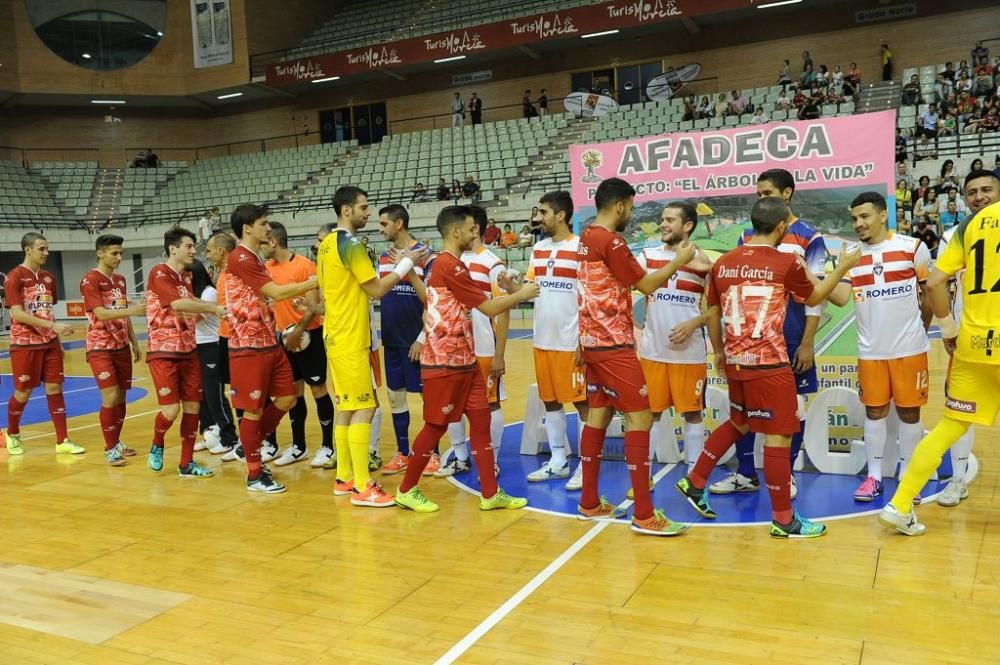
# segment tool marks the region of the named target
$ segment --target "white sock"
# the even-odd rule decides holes
[[[375,411],[371,425],[371,429],[369,445],[369,453],[377,453],[381,430],[383,414],[381,406],[377,406]]]
[[[953,472],[952,478],[964,481],[968,467],[968,461],[972,451],[974,440],[974,428],[970,427],[963,436],[958,439],[953,445],[950,450]]]
[[[551,453],[550,465],[557,469],[562,468],[567,463],[567,446],[566,442],[567,418],[564,408],[560,407],[557,411],[548,411],[545,415],[545,428]]]
[[[902,478],[908,464],[919,442],[922,438],[924,432],[922,422],[913,423],[915,424],[900,423],[899,428],[898,440],[899,448],[899,472],[897,478]]]
[[[705,435],[704,422],[694,423],[685,422],[684,429],[684,448],[686,460],[688,465],[692,465],[696,463],[704,447]]]
[[[663,436],[663,432],[662,415],[660,420],[654,417],[650,431],[649,458],[651,462],[654,460],[656,449]]]
[[[884,453],[886,435],[887,419],[873,420],[866,417],[863,426],[865,449],[868,462],[868,476],[880,481],[882,480],[882,464]]]
[[[494,450],[494,457],[497,464],[499,463],[500,451],[504,427],[504,417],[501,409],[491,410],[490,427],[491,442]]]
[[[463,461],[468,461],[470,457],[470,452],[469,445],[466,439],[466,428],[464,418],[448,425],[448,433],[452,448],[458,460]]]

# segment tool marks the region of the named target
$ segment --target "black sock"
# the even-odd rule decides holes
[[[306,450],[305,425],[307,414],[307,406],[305,396],[299,396],[296,403],[289,412],[289,418],[292,434],[292,446],[299,452],[303,452]]]
[[[322,438],[322,447],[333,450],[333,431],[334,407],[333,402],[329,394],[316,398],[317,416],[321,424]]]

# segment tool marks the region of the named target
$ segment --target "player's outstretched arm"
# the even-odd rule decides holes
[[[632,286],[646,296],[658,289],[672,277],[680,268],[693,260],[697,253],[697,247],[687,240],[678,245],[675,257],[665,266],[651,273],[647,273]]]
[[[211,314],[221,317],[226,316],[226,308],[213,303],[194,298],[181,298],[171,302],[170,307],[177,312],[192,314]]]
[[[536,298],[540,292],[540,288],[536,283],[530,282],[525,282],[517,289],[507,295],[493,298],[482,303],[476,309],[485,315],[491,317],[495,317],[502,313],[509,311],[521,303]],[[508,290],[502,282],[501,287]]]
[[[412,270],[416,264],[424,262],[430,255],[428,248],[422,248],[418,250],[406,250],[399,253],[399,258],[393,271],[380,278],[371,279],[359,285],[369,298],[379,300],[387,293]]]
[[[935,321],[939,327],[944,343],[945,348],[949,354],[954,352],[959,331],[959,327],[952,314],[948,283],[952,276],[934,266],[925,285],[925,294]]]
[[[144,300],[135,304],[130,307],[118,310],[101,307],[95,307],[92,311],[95,317],[100,321],[115,320],[117,319],[130,318],[134,316],[144,316],[146,312],[146,304]]]
[[[316,276],[310,276],[307,281],[280,285],[272,281],[265,284],[260,288],[260,293],[275,301],[279,301],[297,297],[317,288],[318,282]]]
[[[821,283],[827,279],[831,279],[836,285],[830,294],[827,300],[837,306],[844,306],[851,300],[851,288],[849,284],[845,282],[839,282],[830,276],[820,279],[807,270],[806,273],[814,288],[818,287]],[[819,319],[819,316],[814,316],[809,312],[807,312],[807,323],[809,318],[814,318]]]
[[[841,281],[858,262],[861,256],[861,248],[860,244],[853,246],[844,243],[838,258],[837,265],[833,272],[826,278],[820,281],[815,285],[812,294],[805,301],[806,306],[815,306],[827,299],[839,285]]]

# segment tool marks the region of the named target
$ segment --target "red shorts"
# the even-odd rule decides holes
[[[605,408],[611,406],[624,413],[636,412],[650,409],[646,380],[634,349],[629,348],[602,351],[584,350],[583,357],[586,368],[587,394],[588,406],[592,408]]]
[[[249,411],[258,411],[264,408],[270,397],[287,397],[296,395],[295,381],[291,366],[282,347],[276,346],[269,349],[234,354],[230,348],[230,366],[232,403],[233,407]]]
[[[130,348],[126,348],[113,351],[92,351],[87,354],[87,361],[91,368],[99,389],[103,390],[107,388],[116,387],[126,391],[132,387],[133,372],[132,355]]]
[[[42,382],[56,384],[62,384],[64,380],[64,369],[62,348],[57,338],[47,344],[28,347],[11,347],[10,354],[12,373],[15,391],[30,391],[36,387]]]
[[[436,425],[445,425],[459,420],[464,413],[481,409],[489,409],[489,402],[487,396],[486,383],[477,367],[469,370],[439,374],[432,372],[422,374],[423,387],[424,421]]]
[[[797,412],[798,408],[798,400],[794,375],[789,367],[777,373],[760,377],[748,372],[727,371],[730,405],[730,419],[737,425],[748,425],[751,432],[764,434],[791,435],[800,431],[800,423]]]
[[[147,359],[147,363],[156,392],[158,404],[162,406],[175,404],[179,402],[200,402],[203,394],[200,363],[198,355],[195,351],[183,356],[161,356]]]

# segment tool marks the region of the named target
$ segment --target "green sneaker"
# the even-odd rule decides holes
[[[192,461],[185,467],[178,467],[178,475],[183,478],[189,478],[210,477],[214,476],[214,471],[200,465],[196,462]]]
[[[643,520],[633,517],[631,528],[633,531],[644,534],[666,537],[677,536],[687,531],[688,525],[672,521],[666,516],[662,510],[656,509],[651,517]]]
[[[125,466],[127,462],[121,449],[122,444],[119,443],[109,450],[105,450],[106,459],[109,466],[116,467]]]
[[[697,489],[691,483],[689,478],[685,477],[677,482],[675,486],[677,490],[697,512],[707,519],[716,519],[716,513],[711,507],[708,501],[708,493],[703,489]]]
[[[7,433],[6,438],[6,447],[9,455],[16,456],[23,455],[24,453],[20,434],[13,434]]]
[[[82,447],[77,445],[68,439],[66,439],[61,443],[56,444],[55,448],[56,454],[71,454],[76,455],[85,453],[87,451]]]
[[[479,504],[479,509],[485,511],[499,509],[508,509],[513,510],[520,509],[526,506],[528,502],[526,498],[512,497],[506,493],[503,489],[498,487],[497,491],[490,499],[481,498]]]
[[[147,465],[149,469],[155,472],[161,471],[163,467],[164,448],[153,445],[151,448],[147,461]]]
[[[379,452],[375,451],[376,452],[369,452],[368,464],[368,468],[369,472],[375,472],[380,470],[382,466],[382,459]]]
[[[814,538],[822,536],[826,533],[826,526],[820,523],[811,521],[800,516],[797,511],[793,513],[793,521],[785,526],[772,521],[770,528],[770,536],[777,538]]]
[[[397,491],[395,498],[396,505],[412,510],[419,513],[429,513],[439,511],[439,506],[427,498],[417,486],[406,492]]]

